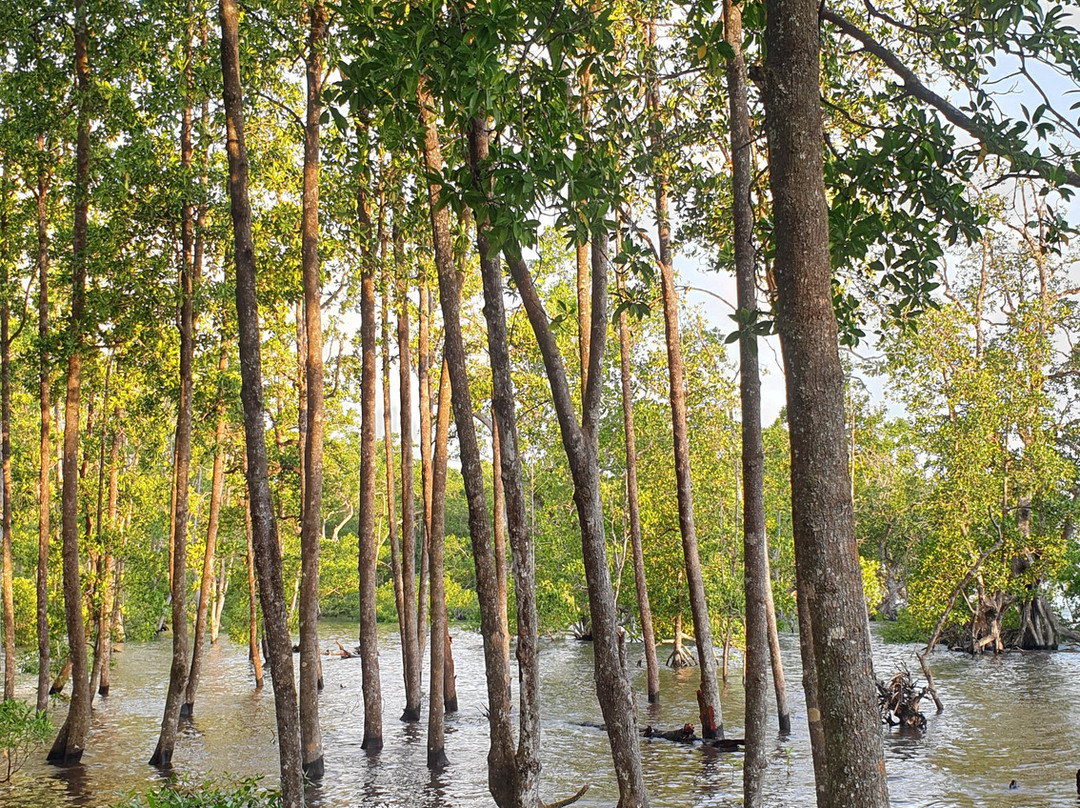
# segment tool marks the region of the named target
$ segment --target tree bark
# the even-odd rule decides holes
[[[540,745],[540,677],[533,541],[528,529],[516,426],[516,409],[512,382],[501,267],[498,253],[490,250],[488,241],[489,221],[481,210],[476,210],[476,240],[481,269],[492,381],[494,458],[499,466],[493,470],[493,478],[501,483],[495,506],[494,523],[500,525],[504,498],[512,553],[517,625],[517,650],[519,685],[518,745],[515,753],[508,714],[505,727],[500,726],[498,736],[492,726],[492,746],[497,740],[508,746],[496,756],[504,762],[512,759],[514,767],[492,771],[493,756],[489,757],[489,787],[498,804],[510,808],[535,808],[539,805]],[[471,119],[468,132],[470,172],[474,191],[487,194],[492,186],[487,174],[488,134],[486,118],[477,115]],[[504,550],[502,570],[496,566],[499,617],[507,642],[501,653],[508,660],[508,633]]]
[[[468,385],[468,368],[460,321],[460,285],[454,265],[450,236],[448,210],[439,204],[439,186],[433,183],[428,185],[428,198],[444,328],[444,353],[451,380],[451,396],[468,507],[469,523],[484,650],[490,736],[488,759],[489,789],[499,806],[510,805],[502,773],[513,770],[513,736],[511,726],[509,663],[504,651],[506,644],[498,606],[498,589],[483,482],[483,472],[475,431],[472,401]],[[423,151],[426,170],[431,174],[442,171],[442,160],[432,98],[421,76],[417,97],[424,134]]]
[[[395,483],[390,384],[390,334],[389,317],[390,279],[384,261],[382,279],[383,291],[381,297],[382,414],[384,435],[384,478],[386,499],[387,538],[390,550],[391,573],[402,658],[403,683],[407,693],[409,685],[409,670],[406,661],[407,651],[406,626],[402,577],[401,551],[395,504]]]
[[[249,499],[245,488],[244,497],[244,518],[245,532],[247,544],[246,555],[249,607],[248,641],[249,649],[249,658],[252,666],[256,690],[262,689],[263,679],[262,656],[259,652],[259,640],[258,635],[256,575],[254,558],[253,537]],[[246,454],[245,452],[244,465],[245,478],[247,467]]]
[[[427,766],[434,770],[442,770],[448,763],[445,751],[444,688],[445,637],[447,630],[443,569],[444,512],[451,389],[449,371],[444,360],[440,375],[436,424],[435,451],[431,469],[430,509],[428,513],[429,539],[431,639],[430,661],[429,708],[427,751]]]
[[[395,263],[398,268],[395,286],[397,307],[396,332],[399,362],[399,423],[400,441],[402,578],[404,634],[403,638],[406,699],[406,705],[400,720],[412,723],[420,720],[421,698],[421,662],[417,621],[416,580],[416,540],[413,471],[411,375],[411,361],[406,270],[401,232],[395,220],[394,229],[394,243]]]
[[[48,562],[51,490],[49,469],[51,464],[50,362],[48,352],[48,228],[46,206],[50,175],[45,166],[44,137],[38,134],[38,157],[40,162],[38,171],[36,208],[37,226],[37,266],[39,281],[38,312],[39,366],[39,408],[40,412],[38,498],[38,552],[36,576],[36,629],[38,648],[38,681],[36,695],[36,710],[43,713],[48,707],[50,655],[48,617]]]
[[[541,351],[558,417],[561,435],[574,483],[574,497],[579,520],[594,643],[594,678],[597,695],[610,740],[620,797],[619,808],[643,808],[649,804],[644,785],[633,696],[620,651],[619,629],[607,564],[597,451],[597,430],[602,379],[601,364],[606,333],[606,290],[607,260],[604,239],[597,237],[594,243],[592,273],[592,326],[589,377],[582,425],[577,424],[562,358],[555,343],[548,320],[525,262],[514,244],[506,252],[507,261]]]
[[[362,238],[369,240],[369,246],[362,250],[361,285],[361,405],[360,476],[358,560],[359,592],[359,630],[364,708],[364,733],[362,747],[370,754],[378,753],[383,747],[381,690],[378,655],[375,601],[377,550],[374,526],[375,490],[375,296],[374,289],[375,253],[370,241],[373,237],[366,189],[361,185],[358,189],[358,213]]]
[[[663,135],[659,118],[659,83],[654,79],[650,85],[649,98],[653,119],[650,140],[656,154],[653,168],[662,298],[669,377],[669,397],[672,414],[672,425],[679,523],[700,677],[698,698],[702,738],[724,738],[723,721],[717,681],[717,667],[696,535],[693,507],[686,405],[686,389],[678,323],[678,308],[670,250],[670,229],[668,220],[667,175],[663,163]],[[655,24],[652,24],[651,40],[655,43]]]
[[[176,434],[176,480],[172,583],[172,619],[173,653],[161,731],[157,746],[150,760],[151,765],[167,768],[171,765],[186,688],[188,668],[188,644],[186,602],[186,562],[188,518],[188,487],[192,432],[193,357],[194,353],[194,207],[186,197],[182,204],[181,228],[180,307],[178,327],[180,339],[179,376],[179,395]],[[184,48],[185,64],[181,82],[184,99],[181,127],[181,166],[187,172],[191,167],[193,153],[191,108],[189,100],[192,26],[189,21]],[[186,9],[189,16],[193,13],[190,0]]]
[[[318,624],[319,545],[323,537],[322,517],[324,389],[323,348],[321,313],[320,259],[318,254],[319,164],[320,117],[322,113],[323,55],[327,26],[327,13],[322,0],[314,0],[308,7],[310,28],[306,69],[307,74],[302,213],[302,262],[304,317],[306,344],[305,369],[307,420],[301,534],[301,579],[299,613],[300,643],[299,696],[302,766],[307,779],[319,780],[324,774],[324,757],[319,717],[318,693],[321,688]]]
[[[619,314],[619,336],[621,399],[626,452],[626,478],[627,504],[636,598],[641,626],[646,664],[647,697],[650,704],[659,703],[659,685],[655,635],[646,581],[639,512],[636,453],[630,366],[630,336],[627,313],[624,309]]]
[[[62,519],[62,559],[65,617],[71,660],[72,694],[68,714],[47,756],[49,763],[74,764],[81,760],[90,724],[90,699],[82,608],[78,538],[78,478],[77,474],[79,411],[86,271],[87,229],[89,199],[90,97],[87,39],[88,34],[86,0],[76,0],[74,35],[77,105],[76,142],[76,170],[74,188],[74,220],[72,234],[72,288],[69,326],[63,450]]]
[[[236,296],[247,462],[247,485],[251,515],[254,556],[260,581],[259,589],[273,680],[283,808],[300,808],[304,802],[296,691],[293,676],[292,649],[285,617],[277,533],[269,487],[265,446],[259,327],[254,254],[251,235],[251,213],[248,195],[248,167],[244,137],[243,101],[239,67],[237,8],[235,0],[220,0],[220,14],[222,34],[221,47],[229,170],[229,195],[234,237],[234,257],[236,273]]]
[[[880,725],[866,611],[857,554],[846,448],[841,364],[838,357],[837,325],[833,308],[826,199],[823,178],[823,134],[819,100],[819,50],[817,4],[811,0],[767,0],[766,52],[764,89],[776,247],[777,320],[785,365],[791,454],[792,513],[800,600],[805,599],[817,676],[817,701],[824,739],[823,770],[817,772],[818,806],[868,808],[888,805]]]
[[[214,457],[212,469],[211,492],[205,545],[190,666],[181,713],[182,717],[192,715],[201,674],[201,666],[208,614],[211,601],[211,583],[214,576],[213,566],[224,481],[225,427],[226,416],[222,389],[219,385],[216,407],[217,419],[215,428]],[[218,370],[219,379],[224,373],[227,366],[227,348],[223,339],[219,355]]]
[[[425,597],[429,595],[428,588],[429,563],[428,558],[432,528],[431,522],[432,498],[432,453],[430,367],[430,304],[427,279],[421,269],[418,305],[418,353],[417,366],[419,410],[419,425],[422,501],[422,536],[419,561],[418,602],[417,615],[417,640],[419,661],[422,669],[426,633],[425,624]]]
[[[745,624],[745,750],[743,772],[744,808],[760,808],[764,803],[765,771],[767,767],[766,733],[770,650],[767,623],[768,575],[763,488],[764,462],[761,428],[760,376],[756,335],[751,331],[744,330],[739,341],[741,421],[741,457],[743,496],[743,525]],[[727,61],[726,76],[730,108],[734,248],[738,314],[743,320],[743,329],[757,321],[756,277],[753,238],[753,214],[750,197],[752,180],[750,161],[751,136],[748,113],[746,70],[742,49],[742,8],[733,0],[724,0],[725,38],[735,54]]]
[[[773,595],[771,571],[769,561],[769,549],[766,537],[765,556],[765,569],[766,575],[765,586],[766,626],[768,636],[772,674],[778,717],[779,732],[785,736],[791,734],[791,718],[786,697],[786,682],[780,649],[778,629]]]
[[[109,673],[112,645],[112,617],[116,595],[115,578],[115,562],[113,553],[117,524],[119,453],[121,434],[119,427],[120,407],[114,407],[109,464],[108,490],[106,518],[110,534],[103,538],[100,513],[98,520],[98,537],[103,546],[103,556],[100,566],[100,600],[97,621],[97,633],[94,660],[94,672],[91,677],[91,698],[95,689],[100,696],[107,696],[110,690]]]
[[[7,180],[5,167],[4,174],[0,181],[0,248],[3,252],[0,258],[0,471],[0,501],[0,555],[2,559],[2,574],[0,580],[4,642],[4,700],[15,699],[15,669],[16,665],[14,633],[13,568],[11,545],[11,453],[10,430],[11,394],[10,385],[10,355],[11,341],[9,331],[10,312],[9,293],[9,251],[7,227]]]

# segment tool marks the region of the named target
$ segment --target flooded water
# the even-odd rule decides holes
[[[939,652],[932,660],[945,714],[930,717],[927,731],[918,738],[883,729],[892,805],[905,807],[954,806],[1061,806],[1078,807],[1074,776],[1080,764],[1080,654],[1068,652],[1019,654],[979,659]],[[448,718],[446,744],[450,767],[436,777],[426,770],[426,713],[420,725],[405,725],[396,720],[403,706],[400,653],[396,634],[388,630],[381,637],[385,749],[375,758],[361,750],[363,719],[359,660],[324,659],[325,690],[320,703],[326,759],[326,778],[309,792],[310,803],[323,808],[402,806],[409,808],[485,808],[493,804],[486,790],[487,727],[480,637],[469,631],[453,632],[460,712]],[[115,659],[110,697],[95,699],[93,727],[82,765],[62,770],[42,764],[43,752],[0,790],[3,808],[60,808],[110,805],[127,793],[160,783],[160,775],[146,764],[157,741],[171,649],[167,638],[146,644],[129,643]],[[245,648],[223,639],[206,657],[194,722],[184,733],[173,756],[176,772],[193,778],[262,775],[272,784],[277,764],[271,691],[254,692]],[[592,646],[567,639],[542,640],[543,752],[542,797],[549,802],[569,795],[586,783],[591,787],[578,806],[613,806],[617,795],[606,735],[582,724],[601,721],[592,683]],[[650,802],[662,808],[741,805],[742,756],[652,739],[641,742]],[[794,733],[774,741],[767,775],[770,806],[814,806],[811,761],[801,692],[796,638],[783,637]],[[632,668],[640,723],[669,728],[696,722],[697,670],[661,670],[661,706],[651,709],[644,701],[644,669]],[[742,737],[743,691],[735,668],[722,700],[727,735]],[[891,675],[902,662],[916,669],[913,647],[874,643],[878,675]],[[321,629],[323,648],[354,641],[354,627],[327,623]],[[33,682],[25,676],[19,678],[19,696],[31,699]],[[629,645],[627,658],[636,663],[641,646]],[[57,708],[53,720],[59,725],[63,707]]]

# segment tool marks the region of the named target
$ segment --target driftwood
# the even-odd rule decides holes
[[[703,742],[706,745],[723,752],[734,752],[745,746],[745,738],[715,738],[713,739],[708,739]]]
[[[648,738],[658,738],[679,743],[692,743],[700,739],[694,734],[695,726],[687,722],[682,728],[666,731],[654,729],[650,724],[640,730],[642,736]]]
[[[589,785],[585,784],[577,792],[569,797],[550,803],[539,801],[540,808],[564,808],[576,802],[582,798],[589,789]]]
[[[921,730],[926,728],[926,718],[919,710],[919,702],[930,690],[929,685],[918,689],[907,667],[903,666],[887,683],[877,682],[879,694],[879,705],[882,721],[890,726],[897,726]]]
[[[344,659],[350,659],[358,657],[358,653],[351,652],[344,647],[340,641],[336,641],[339,650],[335,651],[331,649],[327,649],[323,653],[328,656],[335,656]]]

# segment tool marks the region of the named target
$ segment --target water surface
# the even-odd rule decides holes
[[[1074,779],[1080,760],[1080,732],[1074,710],[1080,702],[1080,654],[1070,652],[1017,654],[976,659],[940,651],[933,658],[935,677],[946,712],[930,716],[927,731],[918,737],[883,728],[891,802],[897,808],[1043,806],[1079,808]],[[380,638],[385,748],[373,758],[360,749],[363,731],[360,661],[324,657],[325,688],[320,705],[326,761],[326,779],[308,792],[310,803],[321,808],[404,806],[408,808],[485,808],[493,804],[486,790],[487,728],[481,640],[476,633],[453,631],[460,712],[447,718],[446,747],[451,766],[436,776],[426,769],[426,714],[417,726],[397,721],[404,704],[400,649],[396,633],[385,629]],[[0,789],[0,806],[15,808],[61,808],[110,805],[127,793],[161,782],[162,775],[146,764],[157,741],[172,649],[167,636],[155,642],[127,644],[115,658],[110,696],[95,699],[92,731],[81,766],[62,769],[42,764],[43,752]],[[193,778],[261,775],[272,784],[277,766],[272,691],[255,692],[245,647],[224,639],[205,658],[195,717],[178,742],[174,757],[175,772]],[[548,801],[565,797],[587,783],[591,788],[578,806],[613,806],[618,798],[606,735],[588,724],[602,721],[592,684],[592,646],[567,639],[542,640],[542,797]],[[642,754],[651,804],[665,808],[741,805],[742,756],[657,740],[642,740]],[[769,806],[815,805],[796,638],[785,635],[783,642],[794,733],[773,739],[767,777]],[[697,721],[697,670],[661,670],[661,705],[650,707],[644,700],[644,669],[637,666],[641,646],[628,645],[640,722],[668,729]],[[727,735],[742,737],[743,692],[737,667],[721,693]],[[889,676],[903,663],[917,671],[913,646],[880,644],[875,638],[875,664],[880,676]],[[321,629],[322,648],[356,644],[353,626],[325,623]],[[31,700],[34,680],[24,675],[18,681],[19,696]],[[58,703],[53,722],[61,723],[64,706]]]

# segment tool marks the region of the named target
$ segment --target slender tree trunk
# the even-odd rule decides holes
[[[606,330],[606,299],[607,257],[602,238],[594,239],[592,275],[592,326],[589,376],[582,425],[576,423],[564,366],[542,305],[527,267],[515,244],[506,253],[511,274],[520,294],[542,354],[559,421],[561,435],[574,483],[574,497],[579,520],[594,642],[595,687],[610,740],[620,796],[619,808],[643,808],[649,804],[644,785],[633,695],[620,651],[619,629],[607,564],[597,451],[597,435],[602,381],[601,366]]]
[[[476,240],[481,266],[492,378],[493,436],[497,442],[493,451],[498,467],[492,470],[494,479],[501,482],[500,494],[505,493],[508,527],[512,544],[518,643],[517,650],[519,677],[519,734],[516,753],[512,750],[513,738],[508,725],[499,738],[510,747],[501,756],[513,756],[513,769],[489,770],[490,789],[498,804],[519,808],[535,808],[539,805],[540,743],[540,714],[538,628],[535,592],[535,564],[532,538],[528,531],[517,438],[516,417],[503,296],[502,272],[498,255],[488,248],[488,219],[477,210]],[[474,191],[483,193],[490,189],[491,183],[487,177],[488,135],[486,119],[474,116],[469,125],[469,159]],[[503,569],[498,571],[499,617],[507,632],[505,559],[503,552]],[[503,517],[501,495],[496,501],[494,522],[497,526]],[[508,646],[501,652],[508,660]],[[492,744],[497,736],[492,727]]]
[[[455,270],[450,238],[448,209],[439,205],[439,187],[430,183],[428,197],[444,327],[444,351],[451,382],[451,394],[469,515],[469,526],[476,577],[476,588],[481,618],[488,700],[488,716],[491,740],[488,756],[489,789],[499,806],[510,805],[503,773],[513,770],[513,736],[510,721],[510,684],[508,659],[503,652],[506,642],[499,617],[496,573],[483,485],[483,473],[475,431],[472,402],[468,385],[468,371],[460,320],[460,284]],[[428,172],[442,171],[442,158],[431,98],[422,76],[416,93],[425,134],[423,146],[425,166]]]
[[[8,256],[7,209],[8,204],[6,166],[0,182],[0,279],[0,462],[0,501],[0,554],[2,558],[2,575],[0,579],[2,594],[2,617],[4,640],[4,700],[15,699],[15,665],[13,578],[13,564],[11,546],[11,498],[12,494],[11,473],[10,417],[11,403],[10,376],[10,346],[9,321],[10,317]]]
[[[427,766],[434,770],[442,770],[448,763],[445,751],[444,689],[445,636],[447,631],[443,569],[444,508],[451,392],[449,372],[444,360],[440,375],[434,458],[432,466],[430,509],[429,513],[430,541],[429,545],[431,637]]]
[[[222,390],[219,386],[217,404],[217,420],[215,428],[214,457],[212,469],[211,495],[198,602],[190,668],[181,712],[181,716],[190,716],[193,712],[195,699],[199,684],[208,613],[212,601],[210,589],[213,577],[213,566],[224,481],[225,429],[225,409]],[[220,351],[218,365],[218,376],[223,376],[227,366],[227,348],[223,339]]]
[[[259,647],[257,608],[256,574],[254,561],[253,536],[249,499],[245,487],[244,498],[244,522],[247,545],[246,556],[249,609],[248,633],[249,657],[254,674],[256,690],[262,689],[263,683],[263,665]],[[246,453],[245,452],[244,465],[245,477],[247,469]]]
[[[259,588],[273,679],[283,807],[300,808],[304,803],[296,689],[294,685],[291,641],[285,620],[280,559],[276,527],[269,487],[265,446],[258,307],[256,292],[254,253],[251,236],[251,212],[248,197],[248,167],[244,137],[243,100],[239,68],[238,17],[235,0],[221,0],[220,11],[222,34],[221,46],[229,169],[229,195],[234,237],[234,257],[236,273],[236,301],[247,458],[247,484],[250,506],[254,555],[260,580]]]
[[[428,556],[432,531],[432,448],[430,369],[430,303],[427,279],[422,269],[419,284],[418,317],[418,355],[417,366],[419,409],[419,424],[422,500],[423,509],[422,522],[422,537],[419,561],[418,602],[417,617],[417,640],[420,664],[422,669],[426,633],[425,624],[425,596],[429,595],[427,582],[429,569]]]
[[[645,574],[638,503],[637,464],[629,356],[630,352],[630,338],[627,313],[624,309],[619,315],[619,333],[621,398],[626,451],[626,474],[627,502],[636,596],[643,638],[647,677],[647,696],[650,704],[659,703],[659,683],[655,636]]]
[[[765,569],[766,573],[765,586],[766,626],[768,635],[773,682],[777,707],[779,730],[782,735],[786,736],[791,733],[791,717],[786,698],[786,684],[782,658],[780,650],[779,637],[773,594],[771,572],[769,564],[769,550],[766,538],[765,555]]]
[[[110,688],[108,670],[111,658],[113,601],[115,597],[115,579],[113,550],[116,534],[117,518],[119,448],[121,441],[119,426],[120,410],[114,406],[110,453],[106,521],[109,527],[109,535],[103,537],[99,505],[98,538],[103,547],[103,556],[100,566],[100,599],[97,620],[97,631],[94,661],[94,671],[91,677],[91,698],[96,690],[99,695],[107,696]]]
[[[186,198],[182,205],[182,224],[181,228],[182,256],[179,280],[181,296],[178,328],[180,336],[179,393],[176,435],[176,481],[172,589],[172,617],[173,653],[161,731],[157,746],[150,760],[151,765],[168,768],[171,764],[186,690],[188,667],[188,644],[186,602],[186,561],[189,508],[188,486],[191,451],[194,338],[194,207]],[[182,78],[184,105],[181,126],[181,166],[190,171],[193,152],[190,100],[191,24],[189,24],[185,46],[185,67]],[[192,4],[189,0],[187,14],[192,15]]]
[[[686,390],[678,324],[678,308],[670,250],[670,231],[668,219],[667,178],[663,153],[664,148],[659,111],[660,102],[658,81],[653,77],[649,92],[649,102],[652,110],[651,143],[656,153],[653,168],[662,298],[666,339],[679,522],[700,676],[698,698],[702,738],[723,738],[723,722],[717,682],[717,666],[697,542],[693,507],[686,405]],[[655,44],[655,23],[650,23],[650,40]]]
[[[50,175],[45,167],[44,136],[38,135],[38,150],[39,164],[37,195],[37,267],[39,279],[38,314],[39,362],[39,408],[40,412],[38,502],[38,552],[36,576],[36,629],[38,648],[38,676],[36,708],[39,713],[48,709],[50,649],[49,645],[48,608],[48,561],[51,491],[49,470],[51,457],[50,435],[51,429],[50,404],[50,364],[48,352],[48,234],[46,206]]]
[[[370,755],[379,752],[383,747],[381,690],[379,668],[375,603],[377,549],[374,525],[375,491],[375,304],[374,296],[375,250],[370,247],[364,251],[361,273],[361,405],[360,476],[358,555],[360,643],[364,708],[364,735],[362,746]],[[366,189],[361,185],[358,190],[358,215],[363,238],[371,239],[372,231]]]
[[[322,506],[323,405],[324,395],[323,342],[321,315],[320,259],[318,254],[319,164],[320,119],[322,112],[323,54],[327,25],[327,13],[322,0],[314,0],[308,7],[310,29],[307,62],[307,88],[304,151],[302,222],[302,267],[305,335],[306,431],[301,539],[300,636],[299,704],[303,772],[310,779],[318,781],[324,774],[324,757],[319,717],[318,693],[321,688],[321,666],[318,644],[318,618],[319,546],[323,537]]]
[[[769,642],[767,624],[768,573],[763,492],[764,461],[760,418],[760,379],[756,335],[744,332],[739,342],[740,377],[745,619],[744,689],[745,693],[745,750],[743,772],[744,808],[760,808],[764,803],[765,772],[767,765],[766,743],[769,661]],[[751,140],[747,101],[746,70],[742,50],[742,27],[741,8],[732,0],[724,0],[725,38],[735,54],[728,60],[726,72],[731,125],[733,222],[738,312],[744,327],[756,322],[757,308],[751,194],[750,152]]]
[[[404,656],[406,704],[401,720],[408,722],[420,721],[421,697],[421,662],[417,621],[416,580],[416,543],[413,468],[411,376],[411,361],[406,270],[401,233],[395,216],[393,244],[398,272],[395,283],[397,308],[396,331],[399,362],[401,505],[402,582],[404,615]]]
[[[382,413],[384,436],[384,479],[386,495],[387,540],[390,548],[391,572],[402,657],[403,682],[407,692],[409,685],[409,672],[406,660],[407,653],[406,626],[402,578],[400,537],[398,531],[395,502],[394,445],[392,427],[390,383],[390,338],[389,315],[390,281],[385,262],[382,279],[383,291],[381,298],[381,343],[382,365],[381,373]]]
[[[47,761],[59,764],[74,764],[81,760],[90,724],[90,699],[82,608],[78,538],[78,479],[77,474],[79,409],[86,269],[86,243],[89,197],[90,97],[87,40],[88,33],[86,0],[76,0],[74,34],[77,104],[76,145],[76,171],[74,187],[74,221],[72,235],[72,289],[69,325],[63,454],[62,517],[62,559],[65,618],[71,659],[72,693],[68,714],[47,756]]]
[[[818,806],[868,808],[888,805],[880,725],[866,611],[857,554],[846,449],[841,365],[837,348],[837,326],[833,307],[822,159],[823,132],[819,101],[818,5],[810,0],[767,0],[766,53],[764,95],[776,242],[777,319],[785,364],[791,455],[792,513],[799,592],[809,618],[817,677],[817,697],[824,738],[824,766],[817,779]]]
[[[508,574],[506,546],[506,527],[504,486],[501,473],[501,441],[499,428],[493,404],[491,422],[492,448],[492,500],[493,506],[492,533],[497,584],[498,605],[500,620],[504,628],[504,637],[507,643],[503,653],[509,658],[508,586]],[[497,253],[492,259],[498,263]],[[501,267],[499,281],[501,286]]]

